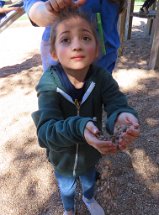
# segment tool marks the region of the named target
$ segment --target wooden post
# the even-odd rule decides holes
[[[146,35],[151,35],[153,38],[153,32],[154,34],[153,29],[153,23],[154,19],[152,18],[151,20],[151,18],[147,20],[146,29]],[[149,10],[151,10],[152,8],[153,12],[156,8],[156,1],[151,7]]]
[[[150,54],[149,67],[151,69],[159,69],[159,2],[157,2],[157,12],[156,17],[154,21],[154,33],[152,45]]]
[[[135,0],[128,0],[127,5],[127,14],[126,18],[125,33],[125,38],[127,39],[131,39],[131,33],[132,27],[133,15]]]
[[[124,10],[120,15],[119,17],[118,28],[120,39],[120,43],[121,43],[120,47],[118,51],[119,56],[121,56],[123,51],[123,43],[125,39],[125,30],[126,16],[127,10]]]

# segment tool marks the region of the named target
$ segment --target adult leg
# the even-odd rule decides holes
[[[154,4],[156,0],[146,0],[143,5],[142,4],[141,10],[145,11],[146,9],[147,12],[149,8]],[[144,9],[145,9],[145,10],[144,10]]]
[[[50,43],[49,39],[48,41],[41,40],[40,49],[41,58],[42,62],[43,69],[44,73],[48,68],[48,67],[52,65],[56,65],[57,63],[58,62],[54,61],[50,53]]]
[[[144,5],[143,3],[142,8],[144,7],[148,7],[147,6],[150,0],[145,0]]]
[[[150,0],[147,4],[147,9],[148,9],[154,4],[156,0]]]

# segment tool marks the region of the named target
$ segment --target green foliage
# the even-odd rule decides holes
[[[142,6],[145,0],[135,0],[134,12],[135,11],[139,11],[141,6]]]
[[[141,4],[141,6],[144,2],[144,0],[135,0],[135,6],[137,3],[137,5]]]

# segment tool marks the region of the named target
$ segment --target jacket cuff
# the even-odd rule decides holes
[[[84,135],[84,131],[87,123],[91,121],[92,122],[94,122],[92,118],[88,117],[84,118],[83,117],[81,123],[80,127],[80,131],[84,140],[86,141]]]
[[[138,115],[136,111],[132,109],[121,109],[117,111],[108,117],[106,125],[106,129],[108,133],[112,135],[114,131],[114,129],[115,123],[119,114],[125,112],[125,113],[129,113],[133,114],[137,119],[138,117]]]

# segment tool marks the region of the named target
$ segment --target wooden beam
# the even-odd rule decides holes
[[[137,12],[133,12],[133,16],[135,17],[144,18],[151,19],[156,17],[156,10],[149,10],[149,13],[148,14],[144,13]]]
[[[127,14],[126,18],[125,33],[125,37],[126,39],[130,39],[131,37],[132,24],[133,16],[132,16],[134,9],[135,0],[128,0],[127,3]]]
[[[120,45],[121,43],[119,50],[118,51],[118,55],[121,56],[123,51],[123,43],[125,39],[125,30],[126,16],[127,10],[125,10],[120,14],[118,24],[118,30],[120,38]]]
[[[154,21],[153,28],[154,26],[154,33],[152,45],[150,54],[149,67],[151,69],[159,69],[159,26],[158,28],[159,24],[158,25],[159,21],[159,2],[157,2],[157,12],[156,17]]]

